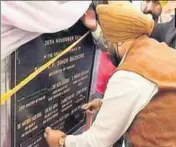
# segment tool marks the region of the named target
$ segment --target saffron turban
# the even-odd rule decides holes
[[[101,27],[104,37],[107,41],[111,41],[113,43],[124,42],[132,39],[137,38],[143,35],[151,35],[154,26],[154,22],[152,18],[144,14],[133,5],[129,2],[128,2],[122,1],[124,2],[120,2],[109,4],[101,4],[97,6],[97,11],[99,18]]]

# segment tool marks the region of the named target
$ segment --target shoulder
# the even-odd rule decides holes
[[[134,90],[135,89],[140,89],[145,87],[148,88],[148,86],[151,90],[154,87],[156,87],[156,84],[152,82],[144,77],[134,72],[123,70],[119,70],[115,72],[110,79],[108,83],[108,86],[112,85],[116,85],[118,87],[130,87]]]
[[[121,98],[126,99],[130,98],[131,101],[132,99],[141,102],[139,103],[144,103],[149,102],[153,95],[157,93],[158,89],[157,85],[154,83],[145,78],[140,75],[133,72],[126,71],[122,70],[115,72],[114,74],[109,81],[105,94],[105,98],[107,99],[114,98]]]

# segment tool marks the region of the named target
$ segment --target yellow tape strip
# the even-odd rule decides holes
[[[4,94],[2,95],[1,100],[1,104],[5,104],[6,101],[10,99],[12,95],[13,95],[19,90],[23,87],[33,79],[39,74],[52,64],[56,61],[62,56],[66,54],[68,52],[82,40],[88,35],[90,31],[89,31],[86,33],[76,41],[63,51],[60,53],[59,53],[54,57],[46,63],[39,68],[34,72],[32,73],[26,78],[22,81],[16,86],[12,89],[8,91]]]

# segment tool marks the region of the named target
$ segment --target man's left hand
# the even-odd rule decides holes
[[[59,143],[61,139],[65,138],[66,134],[61,131],[57,130],[54,130],[49,127],[48,126],[45,130],[44,136],[49,146],[50,147],[60,147],[60,144]]]
[[[87,11],[81,19],[82,21],[85,25],[87,27],[92,31],[95,31],[97,29],[97,25],[96,14],[94,10],[92,9],[88,10]]]

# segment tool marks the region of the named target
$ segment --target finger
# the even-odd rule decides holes
[[[87,110],[86,113],[87,115],[91,115],[95,113],[95,111],[89,110]]]
[[[47,139],[48,136],[45,132],[44,134],[44,138]]]
[[[51,130],[52,130],[51,127],[48,127],[45,129],[45,133],[48,135]]]
[[[47,143],[48,143],[48,136],[45,132],[44,134],[44,137]]]

